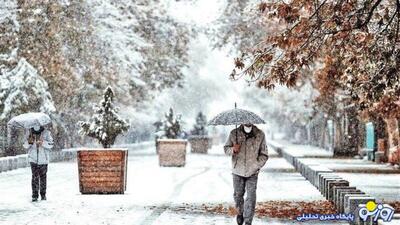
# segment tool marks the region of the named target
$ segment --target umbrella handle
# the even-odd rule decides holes
[[[236,144],[238,144],[238,134],[237,129],[237,125],[235,122],[235,126],[236,136],[235,134],[236,138]],[[235,112],[236,122],[237,120],[236,110],[237,108],[237,104],[235,101]]]
[[[235,124],[235,128],[236,136],[235,134],[236,138],[236,144],[240,144],[238,142],[238,137],[237,124]]]

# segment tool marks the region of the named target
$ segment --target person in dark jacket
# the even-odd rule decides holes
[[[32,189],[32,201],[35,202],[37,201],[39,196],[39,191],[41,196],[41,200],[46,200],[47,178],[47,170],[50,156],[49,152],[53,147],[53,139],[50,131],[41,126],[35,126],[27,131],[25,135],[25,141],[23,146],[28,152],[28,156],[31,167],[32,175],[32,179],[31,183]]]

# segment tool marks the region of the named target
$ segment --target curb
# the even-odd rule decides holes
[[[322,165],[315,163],[306,163],[302,159],[303,157],[296,157],[285,151],[285,147],[278,143],[267,143],[282,157],[286,159],[289,163],[293,165],[296,171],[300,173],[304,177],[313,185],[317,188],[326,199],[334,204],[339,213],[354,213],[360,204],[365,204],[369,201],[376,201],[376,198],[365,193],[355,187],[350,186],[350,182],[349,182],[338,175],[332,170]],[[374,223],[372,220],[362,221],[358,214],[355,214],[355,220],[349,224],[362,225],[373,225]]]

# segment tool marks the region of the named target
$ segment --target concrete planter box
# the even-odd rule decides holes
[[[127,177],[127,165],[128,153],[127,149],[79,149],[77,153],[79,177],[79,182],[80,192],[83,194],[123,194],[126,189]]]
[[[171,167],[180,167],[185,166],[186,160],[186,150],[187,142],[186,140],[178,139],[159,139],[158,142],[158,146],[159,164],[160,166]]]
[[[192,153],[196,153],[207,154],[210,146],[211,141],[209,137],[205,136],[193,136],[189,137],[189,142],[191,147],[191,151]]]

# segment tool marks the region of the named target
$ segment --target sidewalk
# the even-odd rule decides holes
[[[350,158],[334,158],[331,152],[317,147],[304,145],[295,145],[283,140],[277,141],[271,141],[267,142],[274,148],[280,150],[282,154],[290,161],[292,161],[296,158],[306,165],[321,165],[330,169],[337,175],[350,182],[350,186],[354,186],[368,194],[375,197],[377,202],[394,203],[400,201],[400,170],[388,164],[378,164],[367,160]],[[400,224],[399,215],[397,214],[394,221],[385,224]]]

